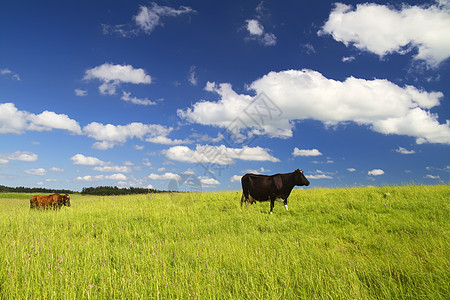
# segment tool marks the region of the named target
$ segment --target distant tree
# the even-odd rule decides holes
[[[136,194],[159,193],[163,192],[165,191],[154,190],[156,189],[138,188],[133,187],[127,188],[119,188],[116,186],[100,186],[96,187],[87,187],[83,188],[81,194],[98,195],[103,195],[101,196],[110,195],[123,195]]]
[[[0,192],[7,193],[15,193],[13,192],[20,193],[47,193],[52,194],[56,193],[65,194],[72,194],[77,192],[65,189],[54,189],[38,188],[32,187],[34,188],[22,187],[24,186],[16,187],[9,187],[1,185],[0,186]]]

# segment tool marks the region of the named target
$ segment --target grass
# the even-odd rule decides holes
[[[239,208],[240,192],[186,193],[104,197],[71,195],[72,206],[56,211],[29,210],[29,194],[0,194],[0,256],[3,262],[0,266],[0,299],[304,299],[450,299],[449,250],[449,209],[450,189],[448,185],[420,186],[294,190],[289,199],[289,212],[276,202],[273,215],[269,215],[269,202],[258,203],[247,208]]]

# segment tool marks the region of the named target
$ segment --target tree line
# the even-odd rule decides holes
[[[32,187],[34,188],[22,187],[24,186],[18,187],[9,187],[1,185],[0,186],[0,192],[5,193],[47,193],[52,194],[56,193],[63,194],[72,194],[76,192],[70,190],[64,189],[56,189],[38,188]]]
[[[138,194],[157,193],[168,192],[166,191],[162,191],[154,189],[142,188],[128,187],[130,188],[119,188],[116,186],[99,186],[97,187],[91,187],[83,188],[81,194],[96,195],[123,195]]]
[[[153,193],[172,192],[170,191],[162,191],[154,189],[142,188],[128,187],[130,188],[120,188],[116,186],[100,186],[96,187],[86,187],[82,189],[81,194],[88,195],[98,195],[102,196],[111,195],[119,195],[142,194]],[[65,189],[55,189],[39,188],[17,187],[9,187],[0,185],[0,193],[45,193],[52,194],[56,193],[63,194],[69,194],[80,193]]]

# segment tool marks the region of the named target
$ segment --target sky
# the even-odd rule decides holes
[[[211,190],[240,190],[240,177],[247,173],[271,174],[292,172],[301,168],[313,187],[376,186],[410,184],[448,184],[450,177],[450,3],[446,1],[216,1],[25,1],[1,1],[0,11],[0,185],[80,190],[84,187],[107,186],[152,188],[162,190],[198,191]]]

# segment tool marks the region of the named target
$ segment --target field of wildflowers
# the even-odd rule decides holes
[[[289,199],[289,212],[276,202],[273,215],[269,215],[269,202],[258,203],[247,208],[240,208],[240,191],[219,192],[160,194],[125,196],[91,196],[71,195],[72,206],[55,211],[30,210],[28,194],[0,194],[0,299],[213,299],[420,299],[449,299],[450,272],[449,213],[450,186],[409,186],[395,187],[322,189],[316,188],[294,190]]]

